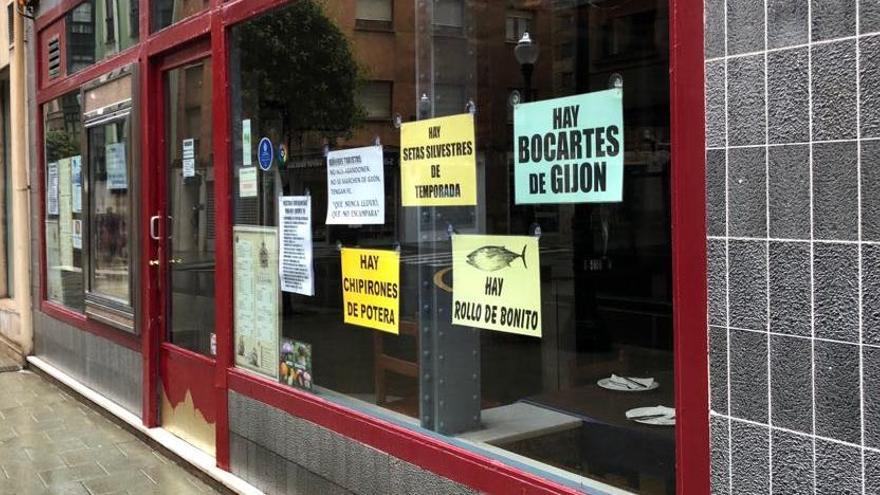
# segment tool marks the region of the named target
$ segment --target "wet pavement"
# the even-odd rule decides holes
[[[219,493],[168,458],[90,407],[73,398],[70,394],[31,371],[0,372],[0,495],[36,495],[171,494],[178,495]]]

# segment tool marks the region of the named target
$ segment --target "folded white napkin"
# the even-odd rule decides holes
[[[654,378],[650,378],[622,377],[615,374],[612,374],[609,382],[622,388],[629,389],[638,389],[640,386],[644,388],[650,388],[654,383]]]
[[[662,416],[665,418],[675,418],[675,409],[665,406],[659,405],[652,407],[642,407],[629,410],[626,413],[627,419],[636,419],[645,417]]]

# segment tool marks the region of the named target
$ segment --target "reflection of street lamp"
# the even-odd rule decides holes
[[[514,49],[514,54],[518,63],[520,64],[525,84],[525,90],[524,99],[529,102],[532,98],[531,91],[531,83],[534,67],[539,55],[539,49],[536,43],[534,43],[530,37],[528,32],[524,32],[521,38]]]

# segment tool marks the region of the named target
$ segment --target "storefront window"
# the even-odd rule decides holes
[[[130,304],[130,244],[129,240],[130,198],[130,155],[129,142],[130,124],[127,117],[91,127],[88,129],[90,186],[89,190],[94,250],[91,291],[112,297],[126,304]]]
[[[348,16],[360,14],[323,8],[321,2],[304,0],[232,28],[229,69],[234,199],[233,247],[235,360],[240,367],[403,424],[440,433],[451,442],[578,486],[603,483],[637,493],[674,494],[674,394],[670,238],[667,2],[642,0],[622,10],[589,3],[566,6],[532,2],[491,2],[479,7],[460,1],[412,2],[413,31],[359,36]],[[283,72],[266,60],[289,60]],[[394,92],[379,92],[379,80]]]
[[[203,10],[207,8],[209,4],[209,0],[150,0],[151,14],[150,23],[152,32],[160,30]]]
[[[67,41],[67,63],[68,73],[72,74],[109,56],[133,46],[139,39],[138,0],[89,0],[80,4],[68,13],[65,21]]]
[[[58,303],[80,312],[84,311],[83,238],[83,196],[81,144],[81,109],[79,92],[74,92],[51,101],[43,106],[45,146],[45,176],[46,279],[48,300]]]

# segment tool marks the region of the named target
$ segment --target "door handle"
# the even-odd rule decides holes
[[[169,261],[170,264],[179,264],[183,262],[183,260],[182,258],[174,257],[176,258],[171,258]]]
[[[162,218],[158,215],[150,216],[150,226],[149,224],[150,237],[154,240],[159,240],[158,227],[158,221]],[[152,265],[152,259],[151,262]],[[158,260],[157,263],[158,265]]]
[[[159,264],[159,260],[157,259],[150,259],[148,263],[150,267],[151,266],[158,266]]]

